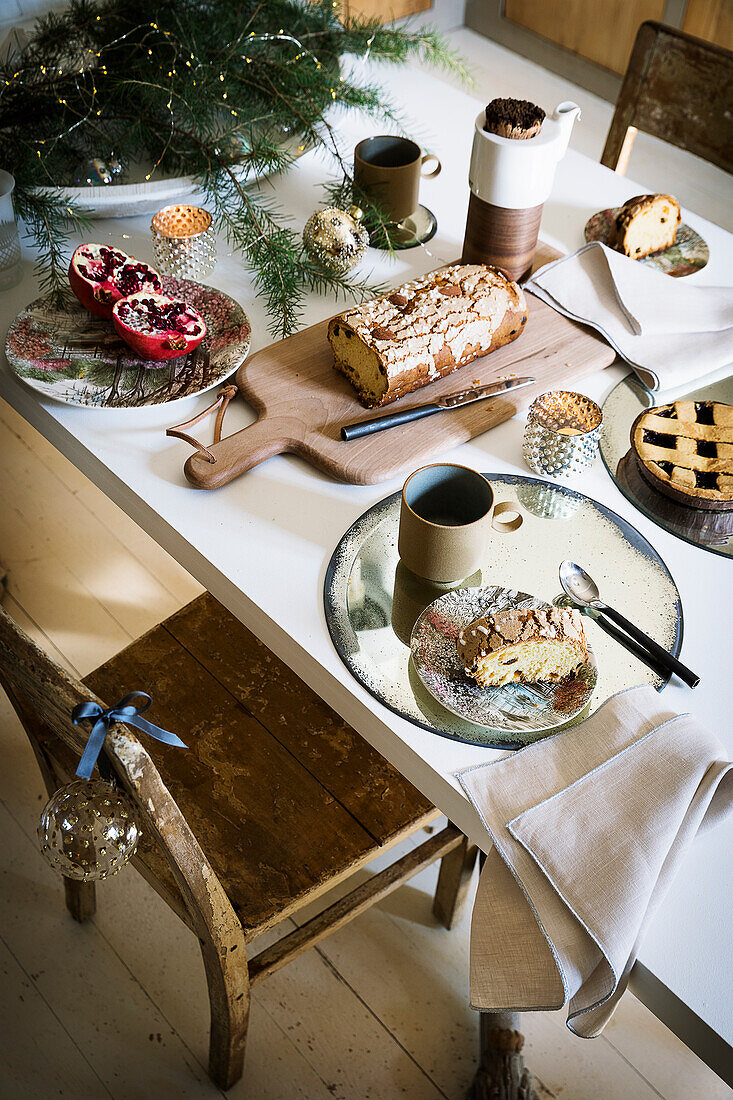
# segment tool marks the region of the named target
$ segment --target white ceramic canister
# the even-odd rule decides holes
[[[523,277],[531,268],[544,203],[552,190],[556,166],[565,154],[574,122],[580,116],[580,108],[570,101],[559,104],[551,117],[546,118],[539,133],[529,139],[511,139],[484,131],[485,115],[482,111],[476,119],[469,175],[470,197],[463,251],[463,262],[494,264],[514,280]]]

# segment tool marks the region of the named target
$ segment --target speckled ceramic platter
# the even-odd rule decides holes
[[[193,282],[162,276],[163,289],[167,295],[182,298],[201,313],[208,327],[207,338],[190,354],[164,363],[142,360],[118,336],[110,320],[92,316],[70,292],[63,308],[55,307],[48,298],[38,298],[23,310],[11,324],[4,346],[8,360],[15,373],[39,393],[68,404],[92,407],[133,408],[151,404],[168,403],[210,390],[232,374],[244,360],[249,349],[251,328],[246,313],[237,302],[219,290]]]
[[[606,468],[622,493],[644,514],[660,526],[680,538],[713,553],[733,557],[733,512],[703,510],[676,502],[651,485],[640,473],[635,457],[630,448],[630,428],[640,412],[669,400],[647,390],[632,373],[616,385],[603,404],[603,423],[600,441],[600,452]],[[674,400],[717,401],[733,405],[733,376],[681,393],[675,391]]]
[[[671,653],[679,654],[682,638],[682,612],[677,588],[660,556],[636,529],[605,506],[569,488],[518,475],[485,474],[494,489],[496,500],[514,503],[524,519],[519,529],[508,534],[490,533],[488,548],[478,571],[458,585],[434,585],[415,576],[398,560],[397,543],[401,494],[395,493],[374,505],[352,525],[339,542],[325,574],[324,601],[327,624],[337,652],[354,677],[384,706],[429,732],[466,742],[505,749],[517,748],[548,735],[548,730],[489,728],[455,715],[425,688],[409,650],[413,627],[427,606],[451,590],[497,586],[520,593],[532,593],[539,602],[550,603],[559,594],[558,565],[565,557],[581,562],[597,582],[609,603],[628,615]],[[584,617],[587,638],[596,658],[597,678],[584,709],[569,721],[576,724],[618,690],[644,682],[661,689],[664,682],[603,632],[592,619]]]
[[[708,245],[698,233],[684,222],[678,228],[674,243],[668,248],[637,261],[674,277],[680,277],[693,274],[706,266],[709,259]],[[586,242],[600,241],[608,246],[613,222],[618,211],[613,207],[594,214],[587,222],[584,230]]]
[[[427,607],[417,619],[411,637],[411,652],[416,671],[425,687],[440,705],[464,720],[476,725],[512,733],[545,732],[567,722],[583,711],[590,702],[597,678],[597,668],[592,649],[576,675],[558,683],[510,684],[494,688],[483,688],[467,676],[458,656],[457,641],[459,634],[478,618],[515,608],[548,608],[549,604],[526,593],[495,586],[455,589],[440,597]]]

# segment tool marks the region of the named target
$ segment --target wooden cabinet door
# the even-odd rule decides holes
[[[733,50],[733,0],[688,0],[684,16],[682,27],[685,32],[727,48]]]
[[[378,17],[382,22],[386,22],[429,10],[432,6],[432,0],[346,0],[344,6],[345,12],[349,17],[360,16],[371,18]]]
[[[639,25],[646,20],[663,20],[665,0],[506,0],[504,12],[506,18],[571,51],[617,73],[624,73]]]

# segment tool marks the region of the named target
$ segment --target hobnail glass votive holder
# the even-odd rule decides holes
[[[157,266],[160,273],[183,279],[199,280],[209,275],[214,269],[216,261],[216,242],[210,213],[199,207],[177,204],[162,209],[155,214],[151,222],[151,230]]]
[[[584,395],[569,391],[554,391],[538,396],[530,407],[525,428],[522,452],[525,462],[534,472],[559,478],[570,478],[580,473],[590,465],[598,453],[602,418],[601,407]]]

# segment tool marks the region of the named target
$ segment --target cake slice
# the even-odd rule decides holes
[[[681,216],[679,203],[673,196],[665,194],[651,194],[630,198],[617,212],[609,244],[615,249],[634,259],[640,259],[669,247],[674,243]]]
[[[494,616],[476,619],[460,633],[458,641],[458,653],[468,675],[484,687],[497,687],[513,682],[536,683],[561,681],[577,670],[587,658],[587,646],[580,612],[574,609],[548,608],[544,609],[514,609],[501,612]]]

